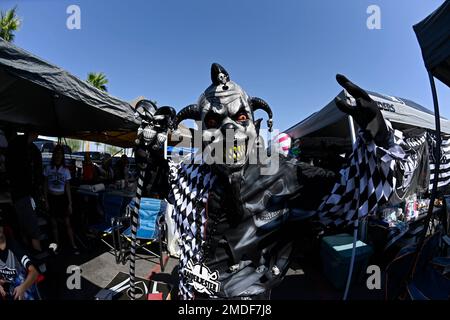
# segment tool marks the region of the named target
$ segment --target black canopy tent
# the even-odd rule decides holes
[[[441,139],[441,124],[442,120],[439,116],[439,106],[434,76],[450,87],[450,0],[446,0],[440,7],[427,17],[413,27],[418,39],[422,52],[424,62],[428,72],[433,99],[434,107],[436,134],[436,147],[434,151],[434,156],[436,160],[434,174],[440,174],[440,164],[442,160]],[[434,205],[437,193],[438,183],[438,179],[434,179],[427,216],[424,223],[425,228],[421,231],[419,243],[417,243],[413,261],[407,275],[407,284],[408,288],[413,287],[424,296],[416,286],[414,282],[420,255],[425,246],[425,241],[433,215]]]
[[[440,7],[427,17],[413,27],[418,39],[422,52],[425,65],[428,71],[435,77],[448,86],[450,86],[450,1],[446,0]]]
[[[12,44],[0,39],[0,124],[4,126],[13,126],[19,129],[33,128],[41,134],[52,136],[64,136],[106,143],[122,147],[129,147],[133,145],[136,130],[139,124],[134,117],[134,113],[131,106],[126,102],[119,100],[81,80],[64,70],[41,59]]]

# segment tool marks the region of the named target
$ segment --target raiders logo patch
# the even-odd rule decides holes
[[[193,259],[189,260],[185,269],[184,274],[187,279],[187,283],[193,286],[196,291],[200,293],[205,293],[211,295],[220,291],[220,283],[217,281],[219,277],[219,273],[217,270],[213,272],[205,265],[200,263],[194,264]]]

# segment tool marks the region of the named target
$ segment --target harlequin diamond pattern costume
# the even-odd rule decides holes
[[[254,156],[264,149],[262,140],[259,135],[261,119],[254,119],[254,114],[257,109],[265,110],[269,116],[268,127],[272,127],[272,110],[263,99],[251,97],[230,79],[228,72],[218,64],[213,64],[211,70],[212,83],[200,97],[198,103],[187,107],[178,112],[175,123],[188,119],[201,121],[202,147],[197,160],[190,163],[180,163],[169,162],[169,191],[168,201],[174,205],[173,215],[180,241],[181,253],[179,265],[179,296],[183,299],[210,298],[232,299],[241,298],[268,298],[271,289],[281,281],[288,268],[295,241],[300,231],[318,223],[322,225],[345,225],[375,212],[378,206],[389,200],[399,182],[406,180],[404,163],[408,162],[417,168],[417,163],[427,154],[414,151],[407,153],[394,132],[384,120],[377,106],[366,92],[341,75],[337,75],[337,80],[355,99],[355,107],[342,100],[335,101],[340,110],[352,116],[360,128],[359,135],[346,165],[338,172],[329,171],[282,155],[272,154],[270,158]],[[138,164],[147,157],[137,157]],[[275,157],[278,165],[272,167]]]

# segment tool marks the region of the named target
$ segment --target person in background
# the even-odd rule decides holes
[[[114,168],[114,176],[115,180],[124,180],[125,182],[125,187],[128,186],[129,174],[129,162],[128,158],[126,154],[123,154],[119,160],[117,162]]]
[[[39,190],[42,190],[42,157],[40,152],[33,142],[39,135],[35,132],[29,132],[22,135],[11,136],[6,154],[6,168],[9,185],[14,207],[17,215],[17,219],[22,236],[27,240],[31,240],[31,244],[34,250],[41,252],[40,233],[36,211],[36,205],[34,197],[39,194]]]
[[[112,160],[111,156],[105,156],[104,160],[103,158],[102,164],[99,168],[99,177],[102,182],[106,184],[111,183],[113,182],[114,178],[114,172],[112,166]]]
[[[0,219],[0,300],[31,300],[38,299],[39,295],[36,287],[35,282],[39,274],[36,268],[30,259],[23,250],[18,243],[13,240],[6,237],[2,223]]]
[[[50,165],[46,166],[44,173],[46,186],[45,191],[46,204],[51,216],[54,238],[59,248],[58,220],[63,220],[66,228],[68,237],[74,254],[80,254],[75,242],[73,230],[70,219],[70,215],[72,214],[72,201],[70,185],[70,181],[71,177],[70,172],[65,165],[64,151],[62,145],[57,145],[54,149]]]
[[[97,167],[92,161],[89,153],[86,153],[84,157],[83,165],[82,170],[82,183],[86,184],[90,184],[95,183],[98,178]]]

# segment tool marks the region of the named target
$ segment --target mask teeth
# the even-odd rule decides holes
[[[158,145],[161,145],[159,146],[163,145],[166,139],[166,135],[162,133],[158,133],[157,137],[157,141]]]
[[[227,161],[238,162],[245,158],[246,150],[246,146],[242,144],[241,145],[233,146],[226,149],[226,157]]]
[[[227,153],[227,157],[229,160],[233,160],[233,153],[234,155],[233,151],[233,147],[229,148]]]
[[[143,131],[144,140],[148,141],[152,141],[154,138],[156,134],[156,131],[152,129],[148,128],[145,128]]]
[[[243,145],[240,145],[232,147],[233,160],[237,161],[241,161],[244,158],[245,154],[245,146]]]

